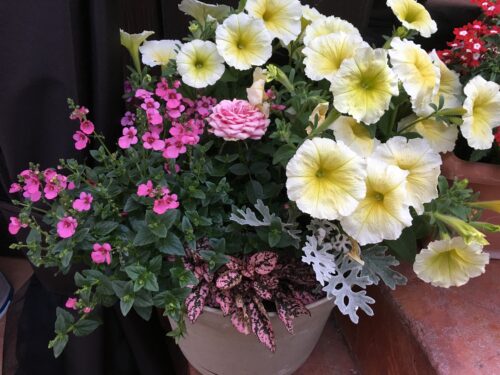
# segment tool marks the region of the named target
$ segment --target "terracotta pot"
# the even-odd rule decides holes
[[[476,192],[480,192],[479,200],[487,201],[492,200],[500,200],[500,166],[492,164],[465,161],[460,159],[452,153],[448,153],[443,156],[442,174],[451,181],[455,178],[462,179],[466,178],[470,183],[470,187]],[[487,238],[491,244],[485,248],[491,255],[492,259],[500,259],[500,233],[488,233]],[[500,214],[489,210],[485,210],[481,218],[482,221],[486,221],[495,224],[500,225]]]
[[[179,345],[184,355],[194,368],[204,375],[284,375],[291,374],[301,366],[308,358],[318,341],[320,337],[334,304],[325,298],[308,306],[312,316],[300,316],[294,320],[294,335],[288,333],[275,313],[271,313],[270,317],[276,338],[276,352],[272,353],[260,343],[255,335],[251,334],[247,336],[239,333],[233,327],[229,317],[224,317],[220,310],[205,307],[203,312],[194,324],[186,322],[187,334],[180,340]],[[170,321],[173,329],[176,323]]]

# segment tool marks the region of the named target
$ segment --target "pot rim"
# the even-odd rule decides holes
[[[306,305],[306,308],[310,310],[323,304],[332,300],[327,298],[325,295],[325,297],[321,299],[310,304]],[[204,312],[207,312],[222,316],[223,316],[222,310],[206,306],[203,309]],[[268,317],[274,317],[278,315],[274,312],[270,312]]]

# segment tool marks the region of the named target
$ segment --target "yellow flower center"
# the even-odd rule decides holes
[[[266,22],[270,21],[273,17],[273,12],[272,12],[268,9],[266,9],[262,15],[262,18],[264,22]]]
[[[374,200],[379,201],[377,202],[382,202],[384,199],[384,195],[382,193],[376,192],[375,192],[373,196]]]

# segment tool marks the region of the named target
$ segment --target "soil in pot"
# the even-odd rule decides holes
[[[299,368],[307,359],[316,345],[319,339],[334,305],[331,301],[325,298],[307,306],[311,313],[311,317],[306,315],[297,317],[294,321],[294,335],[290,334],[276,315],[271,312],[270,317],[276,339],[276,352],[273,353],[260,343],[255,335],[251,334],[246,336],[237,332],[234,328],[229,317],[224,317],[220,310],[207,307],[194,324],[186,322],[187,334],[180,340],[179,345],[184,355],[191,364],[203,375],[286,375],[291,374]],[[176,322],[170,321],[173,329]]]

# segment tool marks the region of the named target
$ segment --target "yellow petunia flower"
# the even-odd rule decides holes
[[[367,163],[366,196],[351,215],[341,218],[340,222],[345,232],[356,240],[362,245],[377,243],[383,240],[395,240],[399,238],[404,228],[411,226],[412,220],[407,200],[406,185],[407,172],[395,166],[369,158]]]
[[[365,48],[358,48],[352,58],[344,60],[340,68],[335,75],[331,86],[331,90],[334,96],[333,101],[334,106],[340,113],[347,113],[353,117],[359,122],[363,122],[366,124],[372,124],[378,121],[389,107],[392,96],[396,96],[399,93],[397,77],[387,64],[387,56],[385,51],[381,49],[372,49],[367,47]]]
[[[438,93],[440,80],[440,68],[434,64],[430,56],[418,45],[411,41],[394,38],[391,43],[391,48],[389,51],[390,60],[394,71],[402,82],[404,88],[411,98],[413,108],[416,113],[424,113],[430,109],[429,105],[434,99]]]
[[[150,36],[155,33],[152,31],[144,31],[138,34],[130,34],[121,29],[120,30],[120,37],[121,45],[125,47],[129,52],[133,60],[134,66],[139,73],[141,70],[139,55],[139,48],[144,41]]]
[[[178,6],[179,10],[197,20],[201,25],[205,25],[206,20],[208,16],[210,16],[219,21],[221,21],[230,14],[231,10],[229,6],[225,5],[213,4],[209,4],[196,0],[183,0]]]
[[[387,0],[387,4],[405,28],[419,32],[421,36],[428,38],[437,31],[437,24],[431,17],[429,13],[423,5],[414,0]]]
[[[224,59],[228,65],[234,67],[239,70],[246,70],[252,67],[265,64],[272,54],[272,38],[265,28],[262,20],[253,18],[244,13],[230,15],[216,30],[216,43],[219,53]]]
[[[321,36],[342,32],[348,34],[357,35],[355,36],[361,37],[359,30],[349,22],[337,17],[331,16],[327,17],[323,17],[313,21],[310,25],[306,27],[304,37],[304,45],[308,46],[312,41]]]
[[[312,112],[308,119],[310,124],[312,125],[316,124],[317,127],[321,126],[321,124],[325,121],[327,113],[329,109],[329,103],[327,102],[319,102]],[[306,129],[307,134],[310,134],[312,130],[312,126],[308,126]]]
[[[470,147],[481,150],[491,148],[494,138],[492,129],[500,125],[500,100],[499,85],[494,82],[487,81],[479,75],[468,82],[464,89],[466,97],[463,107],[467,111],[463,117],[463,123],[460,128]]]
[[[461,237],[453,237],[455,238],[432,242],[416,256],[413,269],[419,278],[426,282],[430,283],[434,286],[448,288],[452,286],[461,286],[467,283],[470,278],[476,277],[484,273],[486,265],[489,263],[489,254],[482,252],[482,246],[476,243],[466,244]]]
[[[266,28],[273,38],[277,38],[287,45],[298,37],[301,31],[302,6],[299,0],[247,0],[245,8],[249,15],[255,18],[262,19]]]
[[[462,100],[463,102],[462,93],[463,89],[460,80],[459,74],[449,69],[440,59],[435,50],[434,50],[429,54],[434,64],[439,67],[440,73],[440,78],[439,87],[436,95],[433,100],[433,103],[437,105],[441,96],[445,98],[444,104],[444,108],[455,108],[462,107]],[[424,114],[426,115],[431,113],[429,112]]]
[[[171,60],[175,60],[177,53],[177,49],[183,44],[178,40],[157,40],[153,41],[146,41],[139,49],[142,55],[142,62],[146,65],[152,67],[160,65],[161,66],[167,65]]]
[[[336,140],[344,143],[351,149],[358,154],[364,157],[369,157],[380,143],[380,141],[375,138],[371,137],[368,127],[358,122],[354,118],[347,116],[341,116],[328,128],[333,130]]]
[[[335,220],[342,216],[350,215],[356,208],[360,200],[364,198],[366,191],[365,181],[366,169],[364,160],[341,142],[337,142],[326,138],[314,138],[311,140],[307,140],[303,143],[289,162],[286,168],[287,181],[286,186],[289,199],[295,202],[300,210],[315,218],[322,219]]]
[[[411,206],[413,206],[418,214],[422,214],[424,210],[424,204],[429,202],[438,197],[437,185],[442,161],[440,155],[432,149],[426,140],[418,138],[408,140],[406,137],[397,136],[390,139],[384,144],[380,145],[375,151],[372,156],[373,158],[398,167],[408,172],[407,183],[406,187],[407,191],[407,203]]]
[[[409,127],[407,126],[418,119],[418,116],[414,114],[407,117],[401,120],[398,125],[398,130],[406,129],[405,132],[415,132],[419,134],[427,141],[435,153],[444,153],[453,151],[458,137],[458,127],[455,125],[448,125],[442,121],[439,121],[433,118],[420,121]]]
[[[326,16],[325,16],[318,11],[315,7],[312,7],[308,5],[302,5],[302,17],[301,21],[302,29],[303,30],[310,24],[315,21],[321,19],[326,18]]]
[[[223,58],[219,55],[215,43],[208,41],[194,40],[184,44],[178,53],[176,61],[178,71],[182,78],[183,82],[192,87],[197,88],[202,88],[216,83],[223,74],[225,69]]]
[[[304,60],[306,76],[313,80],[318,81],[327,78],[331,83],[335,74],[344,60],[353,56],[356,48],[363,47],[368,47],[368,44],[363,41],[361,37],[353,34],[337,33],[319,36],[311,41],[303,50],[303,54],[306,56]]]

